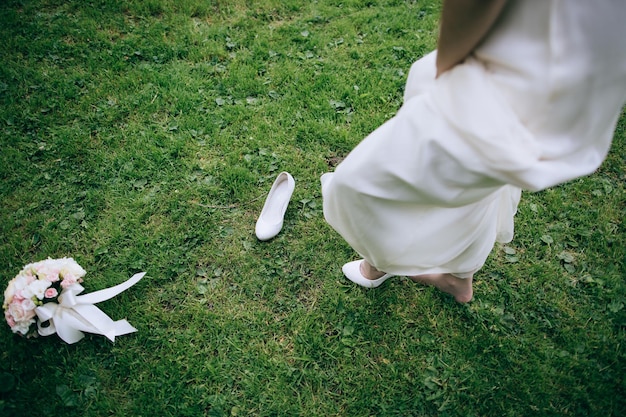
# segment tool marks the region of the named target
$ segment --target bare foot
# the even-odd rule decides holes
[[[409,277],[414,281],[423,284],[433,286],[444,292],[453,296],[458,303],[467,303],[473,298],[472,278],[458,278],[451,274],[424,274],[426,275],[413,276]]]
[[[362,275],[366,278],[370,280],[375,280],[380,278],[385,275],[385,273],[381,271],[380,271],[367,262],[368,261],[363,260],[360,265],[360,271]]]

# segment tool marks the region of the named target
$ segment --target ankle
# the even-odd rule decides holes
[[[367,262],[368,261],[363,260],[360,265],[360,271],[362,275],[366,278],[370,280],[375,280],[380,278],[385,275],[385,273],[381,271],[380,271]]]

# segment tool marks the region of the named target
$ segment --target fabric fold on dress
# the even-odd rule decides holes
[[[322,176],[323,209],[326,220],[359,254],[379,270],[396,275],[415,275],[429,273],[471,274],[482,267],[495,242],[509,242],[513,237],[513,220],[523,190],[537,191],[594,172],[607,154],[614,129],[626,97],[626,31],[626,8],[613,0],[509,0],[505,11],[488,37],[467,60],[436,78],[436,51],[415,62],[410,70],[405,89],[404,103],[395,116],[366,137],[337,167],[334,173]]]

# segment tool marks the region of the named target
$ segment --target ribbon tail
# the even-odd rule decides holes
[[[135,332],[138,330],[132,326],[128,321],[124,320],[119,320],[114,323],[115,325],[115,336],[119,336]]]
[[[106,337],[113,342],[115,341],[115,337],[135,332],[138,331],[126,320],[122,320],[114,321],[105,313],[97,307],[92,305],[77,305],[74,309],[88,327],[82,328],[81,330],[96,334],[100,334]]]
[[[85,331],[106,336],[109,340],[114,341],[116,334],[116,326],[114,321],[105,313],[97,307],[93,305],[82,304],[74,306],[74,310],[89,327],[89,329],[85,329]]]
[[[95,304],[109,299],[115,296],[136,284],[138,282],[143,278],[146,272],[142,272],[134,275],[126,281],[113,287],[108,288],[77,297],[77,302],[81,304]]]
[[[51,320],[56,328],[56,332],[61,339],[67,343],[70,344],[76,343],[84,338],[84,334],[81,330],[88,331],[89,328],[88,323],[84,323],[80,318],[73,310],[63,309],[58,309],[58,314]]]

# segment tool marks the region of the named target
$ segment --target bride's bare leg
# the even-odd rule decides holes
[[[473,296],[472,277],[466,278],[459,278],[451,274],[424,274],[426,275],[413,276],[409,277],[414,281],[423,284],[433,286],[444,292],[453,296],[458,303],[465,303],[470,302]]]
[[[423,274],[425,275],[411,276],[410,279],[421,284],[433,286],[444,292],[453,296],[458,303],[465,303],[470,302],[473,296],[473,277],[465,278],[459,278],[451,274]],[[385,273],[377,269],[365,260],[363,260],[360,265],[361,274],[367,279],[374,280],[382,277]]]
[[[374,267],[365,260],[363,260],[360,265],[360,271],[363,276],[368,279],[373,280],[381,278],[385,273],[381,271],[380,271]]]

